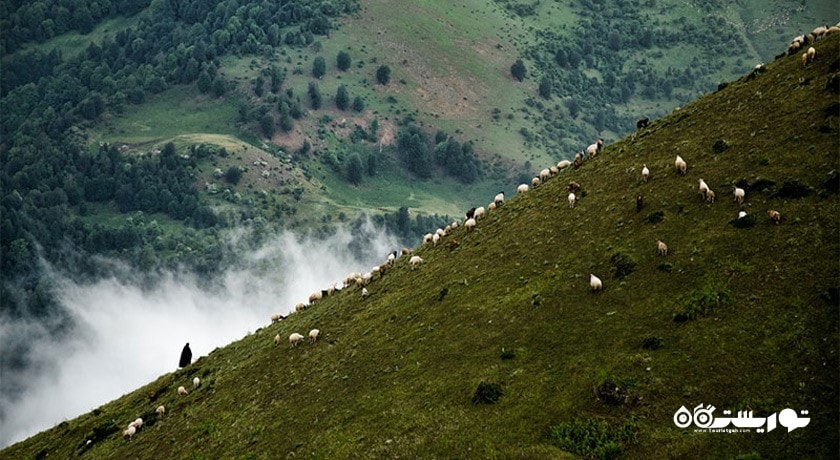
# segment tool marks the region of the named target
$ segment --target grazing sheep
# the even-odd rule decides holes
[[[715,199],[715,194],[710,188],[706,193],[706,201],[710,203],[714,203]]]
[[[467,220],[464,224],[464,225],[468,232],[473,230],[477,224],[476,219],[472,218]]]
[[[768,210],[768,215],[773,222],[778,225],[780,222],[781,217],[779,212],[771,209],[772,210]]]
[[[158,417],[162,417],[165,414],[166,410],[164,405],[159,405],[156,409],[156,411],[155,411]]]
[[[646,117],[637,121],[636,126],[638,131],[639,130],[640,130],[647,127],[649,123],[649,119],[650,118]]]
[[[433,234],[432,233],[428,233],[423,236],[423,239],[422,243],[424,246],[432,242],[433,238]]]
[[[492,203],[489,203],[487,208],[489,213],[490,212],[495,211],[497,207],[495,202],[490,202]]]
[[[550,175],[550,170],[548,169],[542,169],[539,174],[539,178],[541,183],[544,182],[549,179]]]
[[[555,167],[556,166],[551,166],[549,169],[551,176],[553,176],[559,174],[559,168]]]
[[[458,221],[453,221],[453,223],[451,225],[452,229],[458,228],[460,224],[459,223]]]
[[[584,156],[583,157],[583,152],[577,152],[574,159],[573,164],[574,168],[577,169],[582,165],[583,160]]]
[[[574,181],[571,181],[567,186],[567,191],[576,193],[580,191],[581,189],[581,185]]]
[[[278,314],[273,314],[271,317],[271,322],[273,323],[278,322],[284,318],[282,315]]]
[[[401,250],[401,255],[407,255],[411,254],[411,249],[404,247]]]
[[[483,207],[478,207],[475,212],[474,216],[473,216],[476,221],[480,219],[479,218],[483,217],[485,213],[485,208]]]
[[[666,244],[660,240],[655,241],[657,242],[658,254],[661,256],[667,256],[668,250],[668,248]]]
[[[593,274],[590,274],[590,283],[591,289],[593,292],[597,292],[602,290],[603,288],[603,284],[600,278],[599,278]]]
[[[130,441],[132,437],[136,432],[136,428],[132,425],[129,425],[123,432],[123,438]]]
[[[807,59],[809,63],[814,61],[816,51],[814,47],[809,47],[807,51],[806,50]]]
[[[644,205],[643,199],[643,195],[637,195],[636,200],[635,198],[636,205],[636,209],[637,213],[641,211]]]
[[[136,430],[140,430],[138,429],[142,428],[143,424],[144,423],[142,418],[138,418],[136,419],[128,425],[131,426],[135,427]]]
[[[562,170],[572,165],[572,162],[568,160],[561,160],[561,161],[557,163],[556,168],[557,166],[558,170]]]
[[[593,158],[603,149],[604,143],[602,139],[598,139],[595,143],[588,146],[586,150],[587,156],[589,159]]]
[[[539,177],[533,177],[531,181],[531,186],[535,188],[535,187],[539,186],[541,182]]]
[[[195,377],[193,380],[193,388],[196,389],[200,386],[201,382],[200,378],[199,377]]]
[[[307,306],[303,303],[297,303],[295,306],[295,312],[298,313],[302,312],[306,307]]]
[[[745,197],[745,190],[741,188],[737,187],[735,187],[734,192],[734,201],[738,203],[738,204],[742,204]]]
[[[578,199],[574,192],[570,192],[568,196],[568,200],[570,207],[570,208],[574,208],[576,203]]]
[[[685,175],[686,173],[687,167],[687,163],[680,157],[682,156],[677,155],[675,162],[675,168],[681,175]]]
[[[281,334],[277,334],[274,338],[274,342],[275,346],[279,346],[282,340],[282,339],[280,335]]]
[[[314,304],[316,301],[320,301],[322,299],[323,295],[321,291],[317,291],[309,296],[309,300],[308,298],[310,304]]]
[[[320,333],[321,332],[317,329],[312,329],[309,333],[309,339],[310,343],[315,343]]]
[[[643,164],[643,168],[641,172],[642,173],[643,181],[644,182],[646,183],[648,180],[650,173],[650,171],[646,165],[647,164]]]
[[[520,194],[527,192],[528,192],[529,188],[530,187],[526,184],[520,184],[517,188],[517,193]]]
[[[494,204],[498,206],[499,205],[501,205],[504,201],[504,193],[505,192],[501,191],[494,197]]]
[[[296,346],[301,342],[302,342],[304,338],[301,334],[297,333],[292,333],[289,337],[289,342],[293,348],[294,347]]]
[[[449,244],[449,250],[452,251],[457,248],[459,247],[460,243],[456,240],[451,240]]]
[[[363,299],[369,296],[369,291],[365,288],[363,286],[361,294],[362,294]]]
[[[475,207],[468,209],[465,216],[467,220],[473,218],[476,210],[476,208]]]
[[[409,261],[409,262],[411,269],[412,270],[413,270],[423,262],[422,258],[416,255],[414,257],[413,255]]]
[[[438,243],[440,239],[440,235],[436,233],[432,236],[432,240],[433,246],[436,246]]]
[[[388,255],[387,262],[389,265],[393,265],[395,261],[397,254],[396,250]]]
[[[706,199],[706,195],[709,190],[710,190],[708,186],[702,178],[701,177],[698,181],[698,188],[699,192],[697,193],[701,194],[703,199]]]
[[[444,229],[438,228],[435,233],[437,234],[441,237],[445,236],[447,233]]]
[[[188,395],[188,392],[184,386],[179,386],[177,390],[179,396],[184,396]]]

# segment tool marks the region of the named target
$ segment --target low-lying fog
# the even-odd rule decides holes
[[[219,288],[209,289],[189,274],[169,274],[152,288],[124,277],[103,279],[91,284],[75,284],[60,273],[53,274],[62,305],[76,321],[72,332],[60,340],[51,337],[40,324],[32,321],[0,321],[0,343],[9,344],[23,340],[33,342],[29,361],[33,363],[26,371],[0,376],[0,449],[67,420],[76,417],[152,381],[162,374],[176,370],[182,346],[189,341],[195,359],[267,325],[273,313],[288,314],[297,302],[306,302],[310,293],[326,288],[353,272],[363,272],[383,262],[389,253],[400,246],[392,234],[370,231],[353,252],[348,248],[352,239],[349,230],[341,230],[325,240],[302,238],[289,233],[281,234],[256,251],[241,256],[250,268],[227,271],[217,284]],[[9,390],[23,387],[23,393]]]

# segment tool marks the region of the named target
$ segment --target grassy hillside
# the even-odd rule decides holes
[[[369,286],[369,299],[350,287],[277,324],[267,326],[121,398],[4,450],[2,458],[276,458],[281,456],[356,457],[561,458],[568,452],[598,457],[620,449],[627,458],[733,458],[754,452],[753,458],[835,458],[838,453],[838,252],[838,149],[838,95],[827,88],[828,76],[837,71],[840,35],[816,43],[817,60],[804,69],[797,56],[776,60],[754,78],[743,78],[652,123],[647,130],[607,146],[599,156],[508,202],[485,218],[471,234],[460,228],[436,247],[416,249],[426,262],[413,272],[405,259]],[[722,410],[752,410],[759,417],[788,408],[810,411],[811,424],[790,433],[780,428],[770,433],[700,433],[676,428],[672,420],[677,408],[711,404]],[[582,442],[564,442],[564,426],[609,426],[615,443],[600,440],[600,451],[584,450]],[[503,394],[496,404],[472,404],[474,393],[481,382],[500,384]],[[285,337],[319,327],[320,341],[291,348]],[[117,432],[140,415],[147,425],[128,443]],[[565,187],[571,179],[583,185],[582,197],[574,210],[567,204]],[[718,194],[716,203],[702,202],[696,192],[700,177]],[[203,386],[182,398],[175,392],[199,375]],[[730,197],[736,183],[747,187],[746,202],[739,207]],[[590,272],[604,279],[604,290],[594,295],[587,284]],[[672,170],[676,154],[690,164],[685,178]],[[748,226],[731,224],[740,209],[748,213]],[[766,216],[768,208],[780,211],[782,222],[775,226]],[[668,257],[657,256],[656,239],[669,244]],[[651,181],[643,184],[639,173],[644,163],[652,170]],[[643,341],[657,338],[659,349],[643,349]],[[157,404],[167,405],[165,417],[153,416]],[[637,213],[634,200],[641,193],[645,206]],[[273,343],[275,333],[285,340],[276,348]]]

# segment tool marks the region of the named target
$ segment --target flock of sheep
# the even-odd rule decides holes
[[[815,28],[811,33],[800,35],[794,38],[788,48],[787,54],[792,55],[796,54],[801,49],[809,45],[818,39],[832,34],[840,32],[840,23],[833,26],[824,25]],[[803,66],[808,64],[814,60],[816,52],[815,48],[810,46],[801,54],[801,59]]]
[[[142,418],[138,417],[134,421],[130,422],[126,428],[122,431],[123,438],[130,441],[133,437],[142,427],[144,423]],[[162,404],[155,409],[156,417],[163,417],[166,412],[166,407]],[[183,386],[178,386],[177,392],[179,396],[184,396],[188,395],[187,389]],[[200,385],[201,381],[199,377],[193,377],[193,390],[197,389]]]

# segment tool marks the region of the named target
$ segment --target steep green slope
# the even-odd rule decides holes
[[[797,56],[776,60],[754,78],[743,78],[652,123],[648,129],[606,147],[599,156],[506,203],[480,221],[473,233],[460,228],[436,246],[416,250],[426,262],[410,271],[406,257],[369,286],[369,299],[351,287],[277,324],[267,326],[121,398],[4,450],[2,458],[276,458],[287,455],[323,458],[374,457],[543,458],[564,456],[563,450],[596,455],[560,441],[560,428],[577,420],[603,422],[628,434],[611,447],[602,441],[600,455],[620,449],[629,458],[730,458],[753,452],[764,458],[835,458],[838,453],[838,218],[838,95],[827,87],[828,76],[837,72],[840,35],[816,43],[817,60],[804,69]],[[673,425],[675,410],[700,404],[762,416],[789,408],[809,411],[810,425],[789,433],[781,427],[770,433],[700,433]],[[499,383],[504,393],[494,406],[471,403],[480,382]],[[312,327],[322,330],[319,342],[291,348],[285,340],[292,331],[305,334]],[[140,415],[147,425],[128,443],[117,432]],[[571,179],[582,185],[583,195],[574,210],[568,206],[565,187]],[[718,194],[716,203],[702,202],[696,191],[700,177]],[[746,202],[741,207],[730,198],[735,184],[747,185]],[[184,398],[175,393],[197,375],[203,385]],[[602,293],[590,293],[588,277],[593,272],[605,280]],[[673,172],[676,154],[689,162],[686,177]],[[752,226],[731,225],[739,210],[747,211]],[[643,340],[655,336],[661,343],[659,350],[642,349]],[[766,216],[768,208],[780,211],[782,222],[775,226]],[[657,256],[657,238],[670,245],[668,257]],[[652,170],[651,181],[643,184],[639,171],[644,163]],[[166,404],[166,416],[154,417],[157,404]],[[634,198],[641,193],[645,206],[637,213]],[[275,333],[284,339],[279,347],[272,344]],[[695,319],[673,321],[678,313]],[[603,391],[612,381],[619,391]]]

